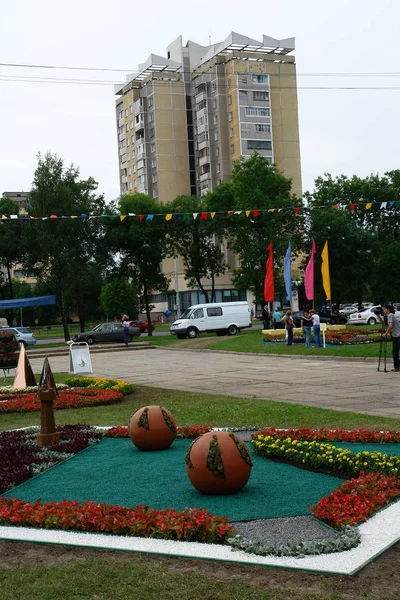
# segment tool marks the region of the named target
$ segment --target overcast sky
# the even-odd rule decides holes
[[[234,31],[255,39],[262,39],[262,33],[277,38],[295,37],[299,88],[309,86],[358,87],[399,87],[399,90],[333,90],[299,89],[299,111],[303,190],[312,190],[315,177],[324,173],[366,176],[370,174],[400,168],[399,132],[400,75],[362,77],[302,76],[307,73],[400,73],[399,44],[400,2],[396,0],[285,0],[281,2],[253,2],[204,0],[194,3],[181,0],[153,0],[149,3],[117,0],[18,0],[2,3],[0,10],[0,62],[136,70],[139,62],[144,62],[150,53],[165,55],[166,46],[182,33],[184,44],[189,39],[204,45],[221,41]],[[113,86],[14,82],[9,77],[17,76],[124,81],[124,73],[50,70],[0,66],[0,192],[30,190],[38,152],[50,151],[79,166],[83,179],[91,175],[99,182],[99,189],[109,201],[119,195],[118,168]]]

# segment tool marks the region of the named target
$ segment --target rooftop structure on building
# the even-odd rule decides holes
[[[231,31],[225,41],[204,46],[189,40],[184,46],[181,35],[168,46],[165,57],[153,54],[143,63],[139,64],[138,71],[127,75],[125,82],[115,86],[118,136],[121,193],[147,193],[162,202],[172,201],[178,195],[202,195],[211,191],[223,181],[229,180],[234,162],[256,151],[275,164],[284,175],[292,179],[294,193],[301,194],[300,157],[295,59],[292,53],[295,47],[294,38],[276,39],[263,34],[259,41]]]

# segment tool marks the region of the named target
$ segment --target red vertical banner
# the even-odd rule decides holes
[[[264,283],[264,300],[267,302],[274,301],[275,297],[274,288],[274,276],[273,253],[273,246],[272,241],[268,247],[269,254],[268,258],[266,262],[266,273]]]

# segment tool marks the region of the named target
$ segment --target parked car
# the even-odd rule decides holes
[[[100,342],[123,342],[123,328],[121,323],[115,322],[113,323],[102,323],[98,325],[93,329],[91,331],[79,333],[73,337],[73,341],[78,342],[85,342],[91,345]],[[129,341],[140,336],[140,330],[136,327],[129,327]]]
[[[357,312],[358,308],[358,304],[356,303],[352,304],[342,304],[339,310],[340,314],[341,314],[347,317],[355,312]]]
[[[148,321],[140,320],[134,320],[130,322],[130,326],[133,327],[137,327],[142,335],[143,332],[144,333],[148,333],[149,329],[149,326]],[[151,323],[151,330],[154,330],[154,325],[155,324]]]
[[[335,324],[347,324],[347,318],[343,315],[339,313],[339,321],[338,318],[338,314],[327,309],[317,309],[316,311],[320,318],[320,323]],[[296,311],[292,313],[292,318],[296,327],[301,327],[301,319],[303,316],[303,311]]]
[[[348,320],[349,325],[361,325],[363,324],[374,325],[380,322],[376,314],[377,310],[382,316],[383,312],[381,305],[375,305],[365,309],[354,313],[349,316],[349,322]]]
[[[22,343],[25,347],[29,345],[34,345],[38,342],[34,334],[33,334],[30,328],[24,327],[1,327],[0,332],[6,332],[14,335],[18,343]]]

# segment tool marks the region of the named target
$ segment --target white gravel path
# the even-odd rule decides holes
[[[358,547],[344,552],[299,558],[262,557],[240,551],[232,551],[230,547],[211,544],[148,539],[90,533],[80,533],[8,526],[0,527],[0,539],[28,542],[34,542],[89,547],[101,549],[120,550],[192,558],[207,559],[263,566],[280,567],[348,575],[352,575],[400,539],[400,501],[378,513],[360,526],[361,542]]]

